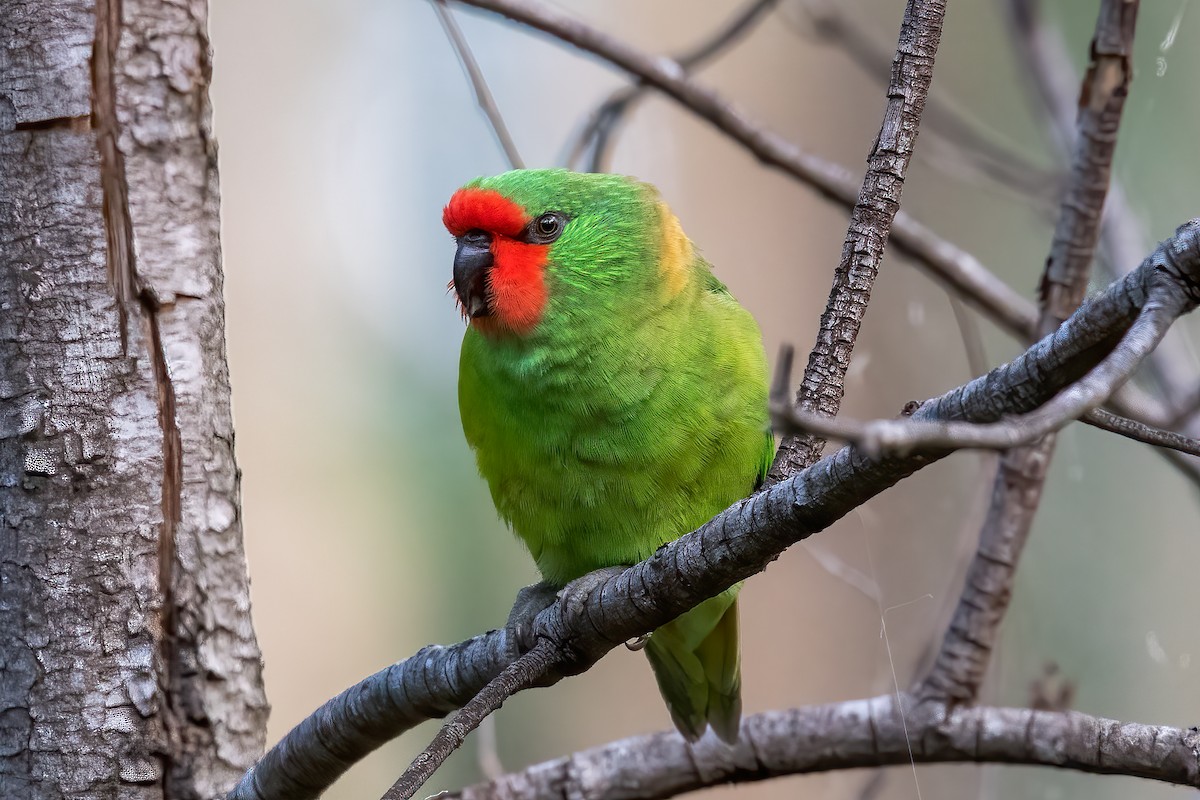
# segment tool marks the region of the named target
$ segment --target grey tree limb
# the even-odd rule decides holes
[[[905,418],[876,420],[865,422],[842,418],[832,419],[795,407],[775,408],[773,416],[786,431],[811,431],[852,442],[871,454],[901,455],[915,451],[945,449],[950,450],[969,448],[1006,450],[1033,443],[1083,415],[1103,402],[1126,380],[1157,344],[1178,314],[1178,310],[1155,304],[1147,305],[1116,348],[1087,375],[1035,410],[994,422],[980,424],[950,420],[921,421]]]
[[[1057,415],[1077,416],[1093,410],[1116,391],[1161,341],[1170,325],[1170,310],[1162,311],[1149,302],[1122,341],[1094,371],[1032,414],[976,430],[975,435],[1010,439],[1014,444],[1000,459],[989,508],[981,529],[978,549],[968,569],[963,590],[933,664],[916,689],[919,696],[954,703],[975,702],[1012,596],[1016,570],[1043,494],[1046,473],[1056,447]],[[1085,297],[1099,238],[1121,118],[1133,76],[1132,55],[1139,0],[1102,0],[1089,51],[1089,66],[1081,84],[1076,135],[1067,184],[1041,281],[1038,334],[1048,334],[1075,312]]]
[[[830,418],[795,408],[786,397],[773,396],[771,408],[772,418],[778,430],[791,433],[810,433],[834,440],[854,444],[872,453],[903,453],[919,448],[942,447],[952,449],[989,449],[1004,450],[1025,444],[1037,438],[1039,429],[1027,426],[1032,414],[1016,419],[1009,418],[992,426],[969,426],[963,427],[947,424],[907,424],[901,419],[860,420],[843,416]],[[1062,409],[1051,419],[1042,419],[1056,429],[1075,419],[1100,429],[1143,443],[1189,455],[1200,455],[1200,440],[1138,422],[1094,407],[1076,418],[1070,409]]]
[[[250,620],[224,341],[216,163],[207,92],[210,70],[205,2],[17,0],[0,5],[0,289],[0,600],[0,796],[32,800],[108,796],[152,798],[215,797],[262,752],[266,717],[260,657]]]
[[[943,456],[944,451],[873,460],[856,447],[844,447],[810,467],[739,502],[696,530],[666,545],[650,558],[602,581],[577,605],[554,604],[539,613],[529,626],[537,639],[551,639],[565,656],[561,666],[548,680],[584,671],[610,649],[658,627],[699,602],[766,568],[785,548],[825,528],[872,497]],[[499,629],[449,647],[429,646],[343,692],[286,735],[230,793],[230,800],[302,800],[316,796],[354,762],[383,742],[425,719],[443,715],[464,704],[521,654],[521,647]],[[1182,303],[1188,310],[1200,302],[1200,218],[1187,223],[1136,270],[1089,301],[1064,324],[1013,361],[943,395],[920,404],[912,418],[920,420],[950,419],[989,423],[1011,413],[1025,413],[1046,402],[1104,358],[1148,302]]]
[[[830,418],[789,405],[773,405],[773,418],[783,430],[790,432],[809,432],[854,443],[872,455],[900,455],[921,450],[955,450],[969,448],[1006,450],[1028,445],[1085,415],[1107,399],[1127,379],[1161,340],[1180,311],[1154,303],[1147,305],[1116,348],[1086,376],[1034,411],[983,424],[950,420],[920,421],[905,418],[876,420],[864,422],[842,417]],[[1179,435],[1175,441],[1188,451],[1195,448],[1195,442]]]
[[[673,731],[632,737],[541,764],[442,796],[449,800],[660,800],[708,787],[835,770],[928,763],[996,763],[1047,766],[1095,774],[1120,774],[1200,788],[1200,731],[1190,729],[1119,722],[1076,712],[1057,712],[1015,708],[922,706],[910,695],[885,695],[827,705],[761,713],[743,719],[738,742],[731,748],[709,737],[691,745]]]

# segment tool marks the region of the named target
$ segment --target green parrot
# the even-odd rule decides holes
[[[442,219],[457,243],[452,285],[468,326],[462,344],[458,392],[462,426],[499,513],[529,549],[546,583],[557,588],[593,570],[636,563],[753,491],[763,481],[775,447],[768,423],[766,362],[758,325],[711,272],[653,186],[623,176],[551,170],[519,170],[473,181],[452,195]],[[737,739],[741,708],[736,585],[653,632],[645,649],[675,726],[689,741],[698,739],[709,725],[727,743]]]

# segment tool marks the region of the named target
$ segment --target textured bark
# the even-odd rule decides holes
[[[888,101],[881,128],[869,157],[867,170],[857,199],[825,311],[821,316],[816,342],[811,352],[796,399],[801,408],[831,417],[837,416],[845,389],[845,377],[895,217],[899,211],[905,176],[911,160],[931,82],[946,9],[945,0],[909,0],[904,15],[887,93]],[[822,437],[811,435],[783,437],[767,478],[775,482],[818,461],[826,443]]]
[[[146,0],[33,0],[0,4],[0,483],[0,798],[208,798],[219,796],[262,749],[266,713],[260,655],[250,623],[223,333],[216,160],[209,128],[206,4]]]

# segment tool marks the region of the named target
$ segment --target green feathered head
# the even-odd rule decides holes
[[[444,224],[457,240],[452,283],[461,309],[470,324],[489,337],[526,336],[547,326],[585,324],[603,314],[622,318],[631,311],[652,309],[678,292],[687,281],[694,251],[676,220],[652,186],[621,175],[573,173],[565,170],[519,170],[473,181],[455,193],[443,211]]]

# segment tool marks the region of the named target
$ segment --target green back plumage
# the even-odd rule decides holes
[[[695,253],[652,187],[621,176],[519,170],[472,184],[498,191],[535,216],[550,210],[563,212],[571,219],[550,250],[545,276],[548,297],[540,322],[527,335],[487,337],[471,327],[464,338],[460,369],[459,400],[464,429],[499,512],[529,548],[544,578],[558,586],[595,568],[639,562],[665,542],[692,530],[760,483],[774,446],[767,427],[766,366],[758,327]],[[739,708],[735,590],[730,590],[676,620],[653,636],[648,653],[678,728],[694,739],[710,719],[721,736],[735,736]]]

